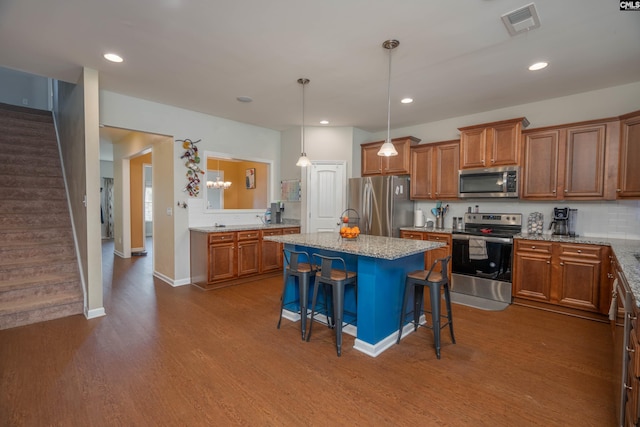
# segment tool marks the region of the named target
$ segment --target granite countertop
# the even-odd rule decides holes
[[[190,227],[189,230],[192,231],[206,233],[211,233],[228,232],[248,230],[263,230],[270,229],[287,228],[300,227],[300,224],[288,223],[283,223],[279,224],[270,224],[266,225],[262,224],[231,225],[229,225],[222,227],[211,226],[207,227]]]
[[[522,233],[513,237],[517,239],[522,239],[553,242],[572,243],[601,245],[610,246],[613,251],[634,295],[636,300],[636,304],[640,307],[640,262],[634,255],[640,255],[640,240],[635,240],[617,239],[602,237],[594,237],[586,236],[570,237],[545,234],[541,235],[533,235]]]
[[[405,239],[386,237],[365,235],[361,234],[355,239],[344,239],[340,237],[338,233],[332,232],[300,234],[277,236],[271,236],[265,237],[265,240],[269,240],[287,244],[292,244],[370,257],[388,260],[393,260],[438,248],[445,245],[443,242]]]

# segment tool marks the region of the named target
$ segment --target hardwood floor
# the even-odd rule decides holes
[[[300,340],[299,325],[284,319],[282,329],[276,329],[281,281],[277,278],[206,292],[191,286],[173,288],[151,276],[151,256],[127,259],[113,257],[113,247],[107,243],[104,252],[105,308],[108,316],[90,320],[77,316],[0,331],[0,426],[191,426],[214,425],[373,425],[610,426],[614,424],[611,372],[611,341],[609,325],[513,305],[501,312],[487,312],[459,305],[453,307],[457,345],[451,344],[447,331],[443,331],[442,360],[436,359],[430,330],[421,329],[374,359],[352,349],[353,337],[344,335],[343,357],[336,358],[333,331],[317,324],[310,342]]]

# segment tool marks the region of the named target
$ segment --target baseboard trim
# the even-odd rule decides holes
[[[121,258],[125,258],[124,253],[114,249],[114,254],[119,257]]]
[[[394,330],[394,332],[380,341],[374,344],[372,344],[356,339],[354,343],[354,349],[355,349],[371,357],[376,357],[397,343],[398,332]],[[414,327],[411,323],[404,325],[401,337],[403,338],[414,331]],[[423,314],[420,318],[420,324],[424,324],[427,320]]]
[[[87,319],[91,319],[106,316],[106,313],[104,307],[88,310],[85,309],[85,313],[84,314],[86,318]]]
[[[153,276],[166,283],[173,287],[177,287],[187,285],[191,284],[190,283],[190,279],[188,278],[176,280],[172,279],[165,275],[157,271],[153,271]]]

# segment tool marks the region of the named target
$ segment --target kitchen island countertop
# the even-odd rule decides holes
[[[318,233],[300,234],[277,236],[269,236],[264,239],[287,244],[298,245],[357,255],[388,260],[393,260],[434,249],[446,245],[442,242],[416,240],[377,236],[365,235],[360,235],[354,239],[349,239],[341,238],[339,234],[334,232],[322,232]]]

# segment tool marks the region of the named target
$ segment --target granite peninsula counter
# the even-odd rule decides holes
[[[349,292],[345,296],[345,319],[349,321],[346,311],[357,312],[357,328],[347,328],[342,331],[356,336],[354,348],[374,358],[396,342],[405,279],[407,272],[424,269],[424,252],[441,247],[444,243],[432,241],[423,241],[386,237],[362,235],[355,239],[343,239],[336,233],[327,232],[264,237],[265,239],[281,243],[288,249],[330,256],[338,256],[344,258],[348,269],[357,272],[357,306],[355,293]],[[289,300],[301,298],[292,278],[288,282],[285,298]],[[291,320],[300,320],[298,313],[289,312],[284,315]],[[405,327],[405,331],[413,331],[413,327]]]

